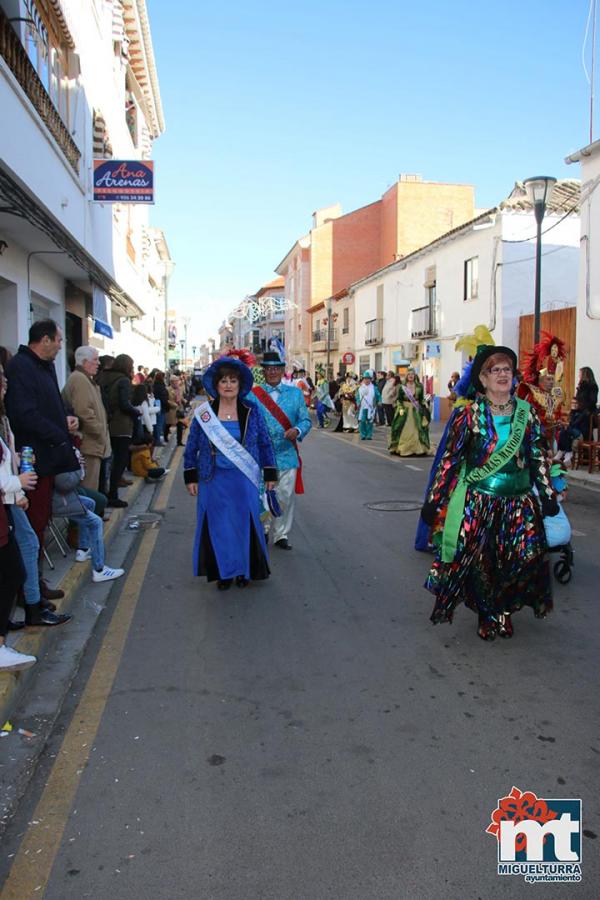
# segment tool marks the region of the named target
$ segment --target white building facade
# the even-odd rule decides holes
[[[145,0],[0,0],[0,105],[3,122],[0,139],[0,343],[14,353],[20,343],[26,343],[29,326],[34,320],[52,316],[62,327],[66,337],[65,348],[56,362],[60,381],[68,374],[67,354],[83,343],[91,343],[103,353],[129,352],[136,364],[163,366],[165,357],[164,277],[169,268],[164,257],[165,236],[148,227],[149,211],[146,205],[104,204],[92,202],[93,158],[150,159],[153,141],[165,130]],[[112,340],[95,327],[101,319],[114,330]]]
[[[430,244],[351,286],[350,296],[354,306],[356,370],[366,369],[403,371],[408,365],[414,365],[430,394],[445,397],[450,374],[460,370],[466,359],[454,349],[457,339],[481,324],[489,327],[496,343],[511,346],[517,353],[523,340],[524,318],[533,315],[536,231],[534,213],[518,191],[517,196],[443,236]],[[577,284],[579,264],[579,185],[573,181],[564,192],[564,207],[547,213],[542,241],[542,311],[575,309],[577,305]],[[571,203],[572,212],[566,216],[567,203]]]

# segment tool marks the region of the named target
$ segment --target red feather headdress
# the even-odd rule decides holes
[[[565,343],[558,337],[548,332],[542,331],[539,342],[534,346],[533,350],[524,355],[524,363],[523,380],[527,383],[537,384],[540,372],[545,366],[547,360],[551,353],[552,346],[556,345],[558,349],[558,358],[563,361],[566,356]]]
[[[249,367],[252,367],[256,365],[256,357],[249,350],[244,348],[238,349],[234,348],[230,348],[224,355],[238,358],[243,363]]]

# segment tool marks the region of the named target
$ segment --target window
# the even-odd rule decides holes
[[[25,50],[43,86],[49,95],[64,124],[69,127],[69,48],[61,42],[58,32],[50,32],[34,0],[25,0],[25,5],[27,20],[25,24]]]
[[[342,334],[349,334],[349,307],[345,307],[342,312],[343,317]]]
[[[359,356],[359,373],[362,377],[363,372],[369,369],[370,365],[370,355]]]
[[[478,297],[478,257],[473,257],[464,261],[464,301],[469,301]]]

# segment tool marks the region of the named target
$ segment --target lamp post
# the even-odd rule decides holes
[[[192,352],[193,356],[192,361],[192,366],[194,365],[196,358],[196,353],[197,347],[196,345],[192,345]]]
[[[541,253],[542,241],[541,228],[547,205],[551,197],[553,188],[556,183],[556,178],[547,176],[537,176],[525,180],[524,185],[529,200],[533,204],[537,228],[536,249],[534,321],[534,345],[538,343],[540,338],[541,296]]]
[[[174,264],[171,259],[167,258],[162,260],[163,266],[163,288],[164,310],[164,363],[165,373],[169,368],[169,347],[168,324],[168,290],[169,280],[172,274],[174,268]]]
[[[330,299],[327,303],[327,342],[326,346],[327,350],[326,361],[326,377],[329,382],[330,364],[331,338],[332,307]]]
[[[184,354],[185,340],[180,338],[179,342],[181,350],[180,356],[181,364],[182,368],[184,365]]]

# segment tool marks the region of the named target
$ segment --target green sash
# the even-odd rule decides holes
[[[467,487],[497,473],[520,449],[525,433],[529,415],[530,406],[527,402],[515,397],[516,408],[509,439],[501,449],[494,451],[488,460],[484,465],[474,468],[466,475],[466,462],[463,461],[456,486],[449,501],[442,537],[442,551],[441,558],[443,562],[450,563],[454,561],[458,539],[464,516],[464,510]]]

